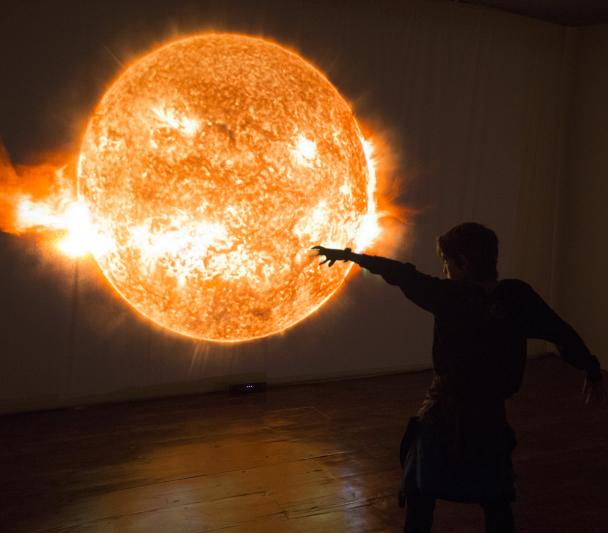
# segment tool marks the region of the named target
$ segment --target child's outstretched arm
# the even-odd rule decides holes
[[[403,276],[403,270],[407,268],[408,263],[404,263],[394,260],[382,257],[363,254],[353,253],[350,248],[340,249],[327,248],[322,246],[314,246],[312,249],[317,251],[317,255],[326,257],[320,264],[328,263],[329,268],[337,261],[352,261],[374,274],[381,275],[389,284],[398,285],[400,280]]]
[[[526,318],[528,338],[539,338],[554,343],[562,359],[573,367],[585,371],[586,375],[583,387],[583,393],[586,403],[602,403],[606,401],[607,395],[602,373],[598,359],[590,353],[588,348],[577,332],[554,311],[530,286],[526,284],[525,304],[522,309]]]
[[[328,263],[330,267],[337,261],[352,261],[374,274],[381,275],[387,283],[398,286],[402,291],[412,302],[426,310],[435,314],[440,313],[442,308],[449,304],[450,294],[449,288],[444,280],[419,272],[414,265],[383,257],[354,253],[349,248],[343,249],[336,249],[317,246],[311,248],[317,251],[317,255],[326,257],[320,264]]]

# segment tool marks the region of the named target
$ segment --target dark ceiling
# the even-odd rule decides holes
[[[476,5],[539,19],[568,26],[588,26],[608,23],[608,0],[603,0],[442,0],[440,1],[458,2],[463,4]]]

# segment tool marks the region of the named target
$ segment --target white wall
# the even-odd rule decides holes
[[[418,211],[396,256],[414,262],[421,270],[440,275],[440,266],[434,254],[434,236],[465,220],[476,220],[495,228],[501,240],[500,272],[504,277],[520,276],[534,284],[550,300],[554,279],[550,265],[555,252],[556,208],[561,181],[566,89],[570,66],[571,32],[559,26],[496,12],[437,2],[412,2],[400,7],[354,8],[352,12],[312,3],[301,6],[291,22],[262,25],[265,34],[292,45],[324,69],[341,91],[354,101],[359,116],[389,129],[401,163],[396,175],[403,193],[396,200]],[[77,295],[73,290],[73,264],[37,246],[34,240],[0,234],[2,292],[2,339],[7,339],[0,361],[0,410],[11,411],[214,389],[245,374],[274,383],[430,367],[432,319],[379,279],[359,272],[321,311],[283,335],[241,345],[199,344],[169,335],[139,318],[126,304],[115,297],[91,260],[82,261]],[[222,29],[260,32],[260,27],[243,23]]]
[[[605,279],[608,270],[607,221],[606,215],[608,196],[608,70],[608,25],[580,29],[578,36],[576,66],[570,112],[570,128],[567,172],[568,178],[564,196],[560,251],[559,296],[559,309],[581,334],[590,348],[600,359],[604,368],[608,367],[608,340],[605,329],[608,312],[608,284]]]

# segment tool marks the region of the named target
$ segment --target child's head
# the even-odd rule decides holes
[[[470,222],[458,225],[437,238],[437,253],[445,261],[444,270],[449,278],[460,280],[479,281],[497,280],[498,239],[494,231],[480,224]]]

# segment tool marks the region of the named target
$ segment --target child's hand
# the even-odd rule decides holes
[[[607,393],[604,381],[603,380],[595,381],[591,381],[587,378],[585,378],[582,393],[584,397],[585,404],[590,405],[596,405],[605,404],[607,399]]]
[[[348,248],[344,249],[338,249],[326,248],[322,246],[315,246],[311,248],[317,251],[317,255],[321,256],[325,256],[325,260],[319,264],[329,263],[328,266],[331,267],[337,260],[347,261],[351,250]]]

